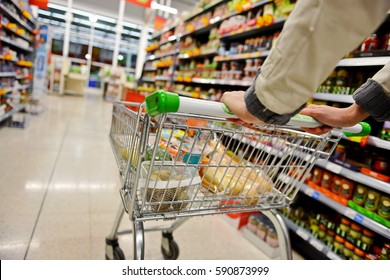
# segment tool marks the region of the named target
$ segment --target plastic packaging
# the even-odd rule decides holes
[[[347,234],[347,238],[346,236],[347,241],[353,244],[356,244],[357,240],[358,240],[361,238],[362,232],[362,227],[355,223],[352,223],[349,231]]]
[[[348,233],[350,229],[351,223],[348,219],[344,218],[342,218],[340,224],[336,230],[336,233],[342,237],[345,237],[347,233]]]
[[[390,197],[384,196],[382,196],[380,200],[380,202],[378,208],[378,215],[388,220],[390,220]]]
[[[333,173],[326,171],[323,172],[323,173],[321,185],[324,188],[329,189],[331,188],[331,184],[333,179]]]
[[[355,183],[349,180],[343,179],[341,182],[341,187],[339,191],[339,195],[344,198],[349,199],[351,199],[353,195],[355,187]]]
[[[323,174],[323,170],[321,168],[315,167],[313,173],[312,181],[316,184],[321,184]]]
[[[355,189],[354,194],[352,200],[355,204],[360,206],[364,206],[367,196],[368,189],[365,186],[358,184]]]
[[[367,193],[367,198],[364,207],[368,210],[372,212],[376,212],[378,208],[380,200],[380,193],[374,190],[369,190]]]
[[[341,183],[343,179],[342,178],[338,176],[334,176],[333,182],[331,186],[331,191],[336,194],[339,194],[341,187]]]
[[[338,235],[336,235],[334,241],[333,245],[333,249],[336,254],[342,253],[344,247],[345,239]]]
[[[361,237],[356,243],[358,247],[365,251],[369,251],[374,243],[374,241],[375,233],[372,232],[366,229],[363,229]]]
[[[342,253],[345,259],[349,260],[350,259],[351,259],[354,253],[355,247],[352,243],[348,242],[345,242],[344,245],[343,249],[343,253]]]
[[[355,248],[354,253],[352,256],[352,260],[363,260],[365,257],[366,253],[358,248]]]

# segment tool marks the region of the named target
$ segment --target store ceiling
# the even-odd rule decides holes
[[[74,8],[110,17],[117,18],[119,8],[119,4],[120,0],[73,0],[73,6]],[[125,14],[124,17],[125,21],[127,21],[142,24],[144,19],[144,11],[145,9],[137,5],[126,2]],[[196,4],[197,0],[171,0],[171,6],[177,9],[179,13],[191,10]],[[49,0],[49,4],[50,3],[67,6],[67,0]]]

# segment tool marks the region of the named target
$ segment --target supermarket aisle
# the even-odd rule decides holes
[[[84,97],[62,97],[50,96],[46,97],[47,109],[42,115],[30,117],[30,124],[25,130],[5,127],[0,128],[0,198],[0,259],[104,259],[104,238],[109,233],[120,200],[118,191],[119,179],[114,158],[108,139],[112,104],[102,101],[101,96],[90,94]],[[180,259],[263,259],[267,257],[247,241],[218,215],[213,217],[196,218],[189,221],[176,232],[175,239],[180,247]],[[160,251],[160,232],[146,233],[146,259],[162,259]],[[120,245],[129,259],[132,252],[131,246],[132,242],[130,234],[120,237]],[[130,228],[130,222],[125,218],[122,228]]]

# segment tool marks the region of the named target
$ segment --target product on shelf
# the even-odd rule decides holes
[[[380,133],[380,138],[384,140],[390,141],[390,121],[385,121],[383,125],[383,128]]]
[[[312,173],[309,180],[307,180],[307,184],[311,187],[319,191],[330,198],[345,206],[348,206],[360,213],[386,226],[390,226],[390,200],[389,195],[386,194],[364,185],[342,177],[319,167],[314,167],[311,173]]]
[[[367,79],[371,77],[376,73],[371,70],[362,72],[364,71],[349,68],[339,67],[331,72],[329,76],[325,79],[317,89],[317,92],[324,93],[329,93],[345,95],[352,95],[356,89],[360,87]]]
[[[322,205],[318,207],[313,207],[314,202],[305,197],[298,196],[295,202],[291,205],[289,209],[282,209],[281,213],[299,226],[309,231],[313,237],[321,241],[331,250],[336,254],[345,259],[352,260],[356,260],[365,259],[367,255],[376,255],[371,259],[380,259],[380,252],[387,245],[383,242],[383,238],[361,225],[339,214],[333,213],[329,213],[329,209]]]
[[[30,84],[33,62],[33,44],[35,23],[31,15],[31,9],[26,0],[16,0],[12,1],[0,1],[1,9],[0,26],[1,30],[0,47],[0,122],[6,118],[10,118],[10,125],[16,127],[24,127],[24,115],[21,119],[16,113],[25,107],[22,105],[29,101],[29,96]],[[19,121],[23,118],[23,122]]]
[[[260,213],[254,213],[250,215],[247,225],[246,225],[249,230],[258,236],[261,240],[265,241],[268,245],[275,248],[279,246],[278,238],[275,227],[274,226],[272,222],[264,215]]]

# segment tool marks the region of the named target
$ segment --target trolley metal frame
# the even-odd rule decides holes
[[[180,250],[172,236],[173,232],[190,217],[238,212],[260,211],[268,217],[274,225],[279,239],[279,245],[282,259],[291,259],[292,255],[288,229],[276,209],[288,207],[293,200],[314,164],[320,158],[327,159],[333,151],[340,137],[335,137],[330,133],[320,136],[314,135],[294,129],[290,127],[269,125],[263,127],[257,126],[247,127],[235,125],[224,119],[182,113],[164,114],[152,119],[145,112],[145,103],[115,102],[113,108],[110,141],[118,164],[121,181],[120,193],[122,201],[117,213],[112,230],[106,240],[106,259],[124,259],[124,255],[118,244],[118,234],[133,233],[134,259],[139,260],[144,259],[145,231],[162,231],[162,253],[165,259],[177,259]],[[129,218],[133,225],[132,231],[118,232],[121,221],[125,212],[129,213]],[[171,225],[165,226],[145,228],[144,221],[159,220],[174,221]],[[189,137],[190,143],[186,143],[188,134],[194,137]],[[174,154],[170,149],[175,146]],[[189,119],[196,121],[189,124]]]

